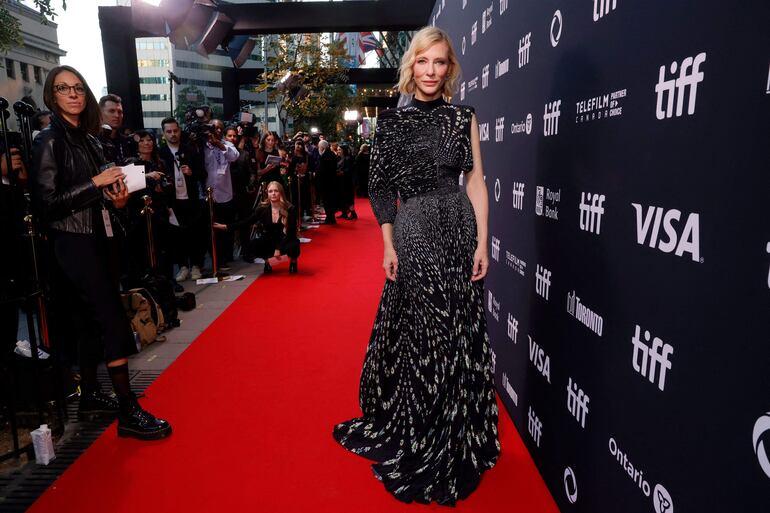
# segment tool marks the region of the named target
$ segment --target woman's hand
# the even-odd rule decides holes
[[[105,192],[113,204],[115,208],[121,209],[125,207],[129,197],[129,193],[127,187],[121,178],[116,182],[114,187],[106,188]]]
[[[165,174],[159,171],[152,171],[154,172],[147,173],[146,176],[156,181],[159,181],[163,175]]]
[[[477,247],[477,248],[474,254],[473,273],[471,277],[472,282],[478,281],[484,278],[487,273],[489,265],[488,253],[486,247]]]
[[[397,255],[394,249],[390,248],[385,250],[383,264],[383,268],[385,271],[386,277],[387,279],[395,282],[397,274],[398,266],[398,260]]]
[[[218,223],[217,224],[216,222],[212,224],[212,227],[216,230],[220,230],[224,231],[227,230],[227,225]]]
[[[92,180],[98,188],[103,188],[121,181],[125,178],[125,174],[123,173],[121,168],[116,166],[108,169],[93,177]]]

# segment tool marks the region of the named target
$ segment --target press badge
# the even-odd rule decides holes
[[[111,239],[114,235],[111,223],[109,212],[107,209],[103,208],[102,211],[102,215],[106,236]]]

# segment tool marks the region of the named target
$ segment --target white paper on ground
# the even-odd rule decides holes
[[[264,264],[265,262],[265,260],[261,258],[255,258],[253,261],[254,264]]]
[[[319,225],[303,225],[303,229],[315,229],[319,228]]]
[[[218,278],[214,277],[210,277],[212,278],[204,278],[196,280],[196,285],[214,284],[218,283]]]
[[[146,188],[146,184],[145,169],[143,165],[141,166],[133,164],[121,166],[122,172],[126,175],[125,181],[129,194]]]
[[[222,282],[231,282],[241,280],[245,278],[245,275],[232,275],[227,277],[223,278]]]
[[[312,241],[312,239],[308,238],[304,238],[300,237],[299,240],[300,243],[308,243]]]

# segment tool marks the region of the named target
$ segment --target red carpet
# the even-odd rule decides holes
[[[286,263],[275,265],[273,275],[261,277],[210,326],[148,390],[144,405],[171,421],[175,432],[169,439],[149,443],[117,438],[114,424],[29,510],[35,512],[140,512],[144,511],[237,512],[383,512],[448,510],[439,506],[404,505],[392,498],[372,475],[368,461],[345,451],[330,436],[334,424],[358,415],[358,381],[368,338],[383,282],[380,231],[366,202],[359,202],[361,219],[306,232],[314,241],[303,246],[299,275],[289,276]],[[477,492],[457,506],[457,512],[522,512],[545,513],[558,511],[509,418],[502,412],[500,423],[502,454],[497,466],[485,474]]]

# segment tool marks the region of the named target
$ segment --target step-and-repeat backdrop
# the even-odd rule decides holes
[[[485,298],[499,393],[561,510],[589,513],[770,512],[770,58],[770,3],[766,1],[664,0],[438,0],[429,22],[449,31],[463,68],[462,82],[452,102],[476,107],[490,206],[490,269]]]

